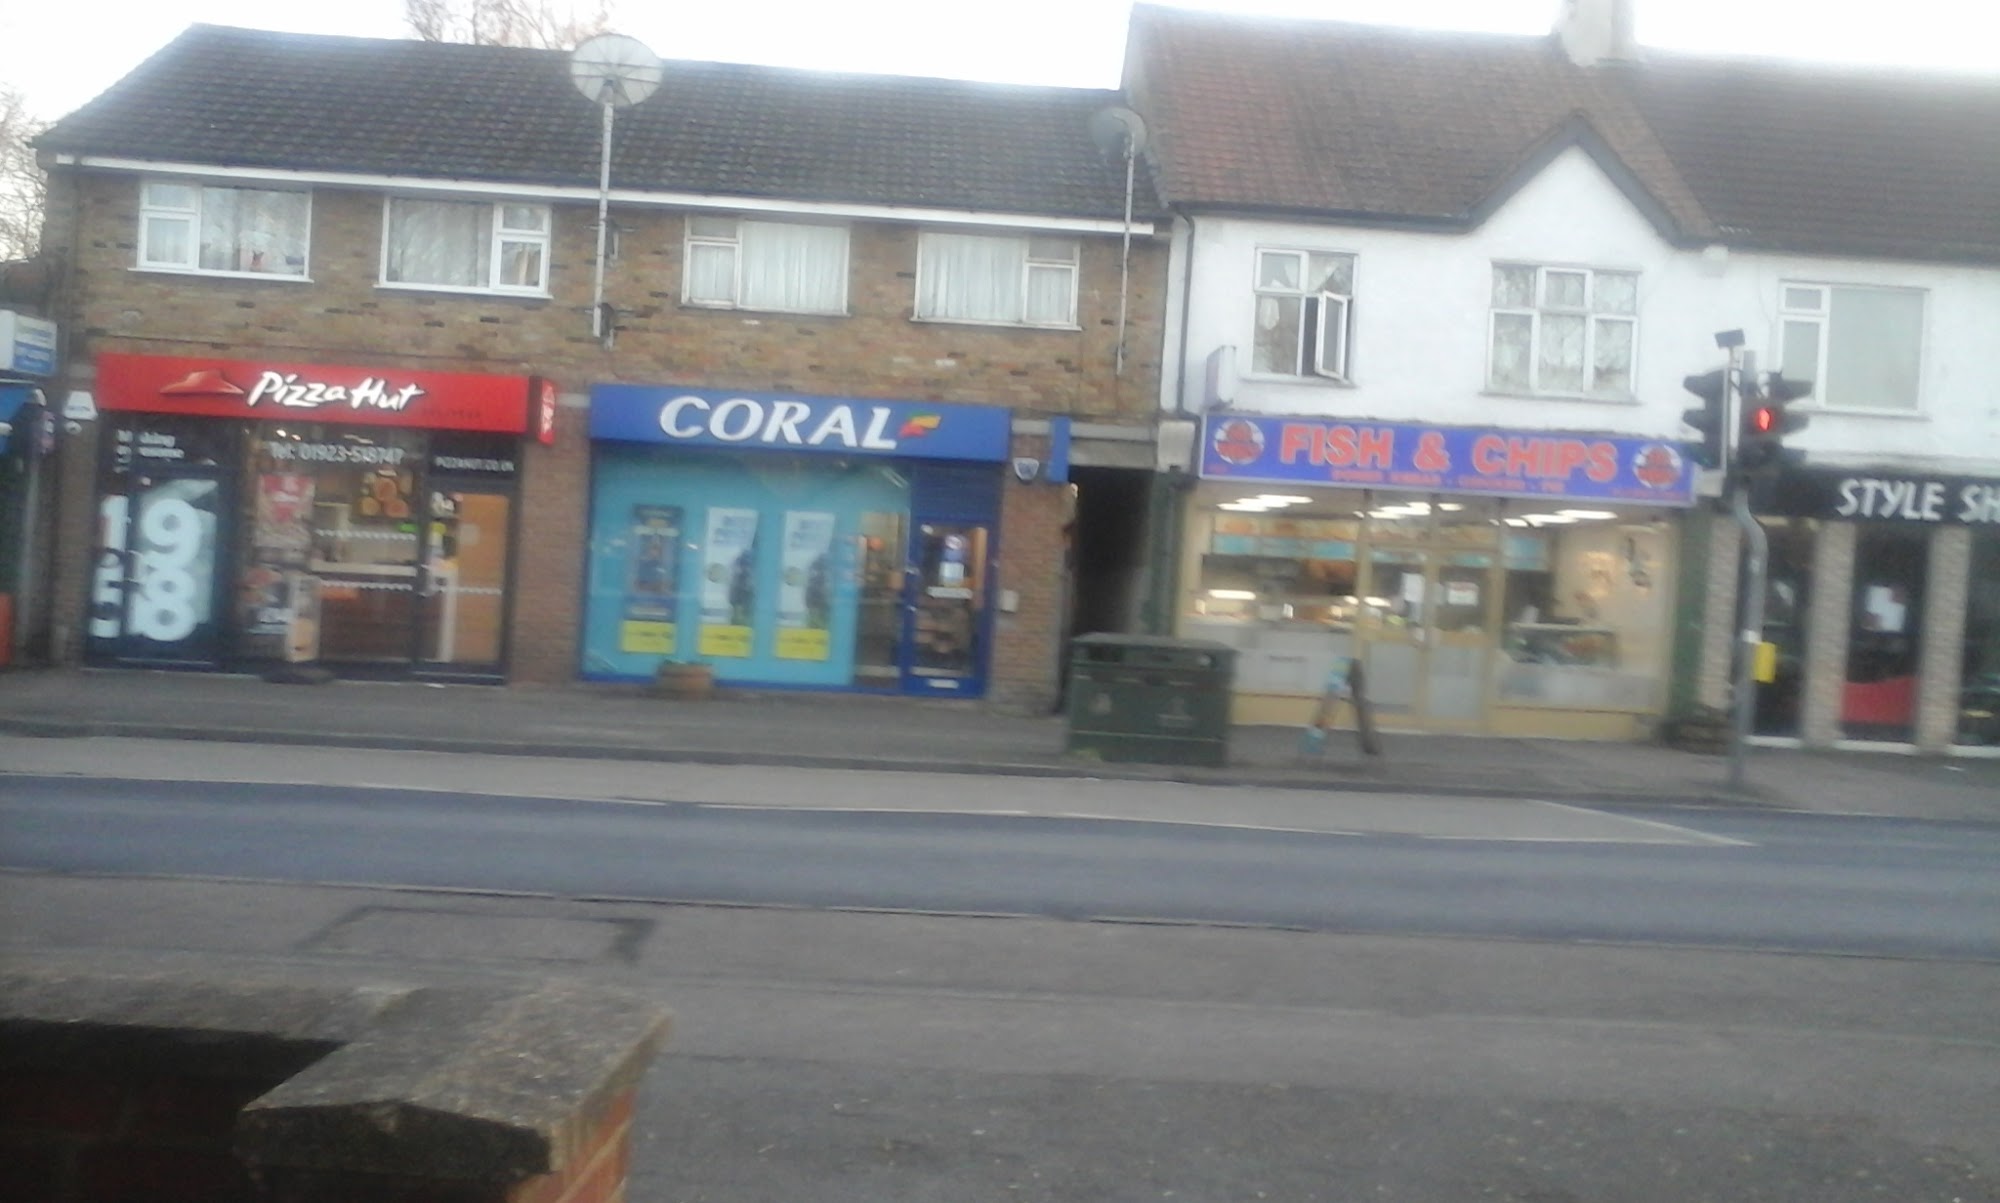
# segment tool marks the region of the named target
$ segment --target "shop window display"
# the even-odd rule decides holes
[[[799,686],[894,687],[901,642],[901,597],[910,482],[888,462],[764,454],[738,456],[647,447],[602,450],[596,464],[582,666],[584,675],[601,679],[647,679],[664,660],[712,663],[719,679]],[[968,588],[967,571],[983,571],[985,549],[954,548],[941,536],[933,569],[941,589]],[[936,656],[951,655],[943,617],[930,631]]]
[[[1757,686],[1754,725],[1756,734],[1791,737],[1801,735],[1804,663],[1807,647],[1806,619],[1809,612],[1817,523],[1810,519],[1765,519],[1760,519],[1766,529],[1768,548],[1764,638],[1777,646],[1776,679]]]
[[[1960,711],[1956,741],[1963,745],[2000,746],[2000,530],[1978,530],[1973,533],[1971,573],[1963,645]]]
[[[1849,738],[1906,742],[1914,738],[1922,616],[1928,561],[1928,530],[1894,526],[1861,526],[1857,541],[1846,679],[1842,697],[1842,728]]]
[[[1656,710],[1663,693],[1670,639],[1671,519],[1668,511],[1622,506],[1600,508],[1459,496],[1341,490],[1260,493],[1219,482],[1203,482],[1189,542],[1182,634],[1219,640],[1238,648],[1238,691],[1311,695],[1333,661],[1358,654],[1366,659],[1372,697],[1385,713],[1433,726],[1475,728],[1495,706],[1645,712]]]

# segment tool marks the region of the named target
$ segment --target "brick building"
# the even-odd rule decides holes
[[[1077,599],[1138,597],[1142,555],[1098,557],[1075,573],[1072,545],[1122,545],[1144,536],[1166,260],[1144,171],[1129,197],[1124,163],[1089,127],[1117,94],[670,61],[655,95],[614,113],[602,303],[597,305],[600,109],[577,91],[562,52],[293,35],[196,26],[37,142],[51,176],[46,245],[61,261],[62,392],[74,417],[61,442],[48,643],[55,661],[253,669],[305,659],[342,673],[500,681],[645,680],[663,660],[701,660],[725,683],[978,697],[1030,709],[1051,703]]]

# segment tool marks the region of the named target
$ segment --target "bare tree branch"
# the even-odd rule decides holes
[[[610,28],[614,0],[404,0],[406,22],[419,39],[430,41],[566,49]]]
[[[23,96],[14,88],[0,84],[0,261],[32,257],[39,250],[41,225],[47,189],[46,178],[36,162],[34,150],[28,143],[47,126],[28,111]]]

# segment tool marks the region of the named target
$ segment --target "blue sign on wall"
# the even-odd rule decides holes
[[[1200,475],[1206,479],[1326,485],[1532,498],[1585,499],[1676,506],[1693,504],[1694,465],[1682,445],[1675,441],[1579,433],[1422,425],[1277,416],[1213,414],[1204,417]]]
[[[726,448],[999,462],[1009,458],[1012,411],[996,407],[739,392],[651,385],[599,384],[591,389],[590,431],[592,439]]]

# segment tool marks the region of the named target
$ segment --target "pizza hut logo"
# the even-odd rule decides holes
[[[262,371],[248,391],[230,380],[214,368],[195,371],[179,381],[159,388],[161,396],[241,398],[247,408],[267,404],[283,408],[314,409],[329,405],[357,410],[367,409],[400,412],[425,395],[425,389],[415,383],[393,388],[386,379],[368,376],[355,385],[341,385],[270,370]]]
[[[1640,483],[1654,490],[1672,489],[1682,479],[1684,463],[1681,451],[1668,444],[1655,442],[1643,445],[1634,457],[1632,468],[1633,475]]]
[[[1211,438],[1211,444],[1217,456],[1225,462],[1234,465],[1250,464],[1261,456],[1265,447],[1265,437],[1255,423],[1238,417],[1223,422],[1216,427]]]

